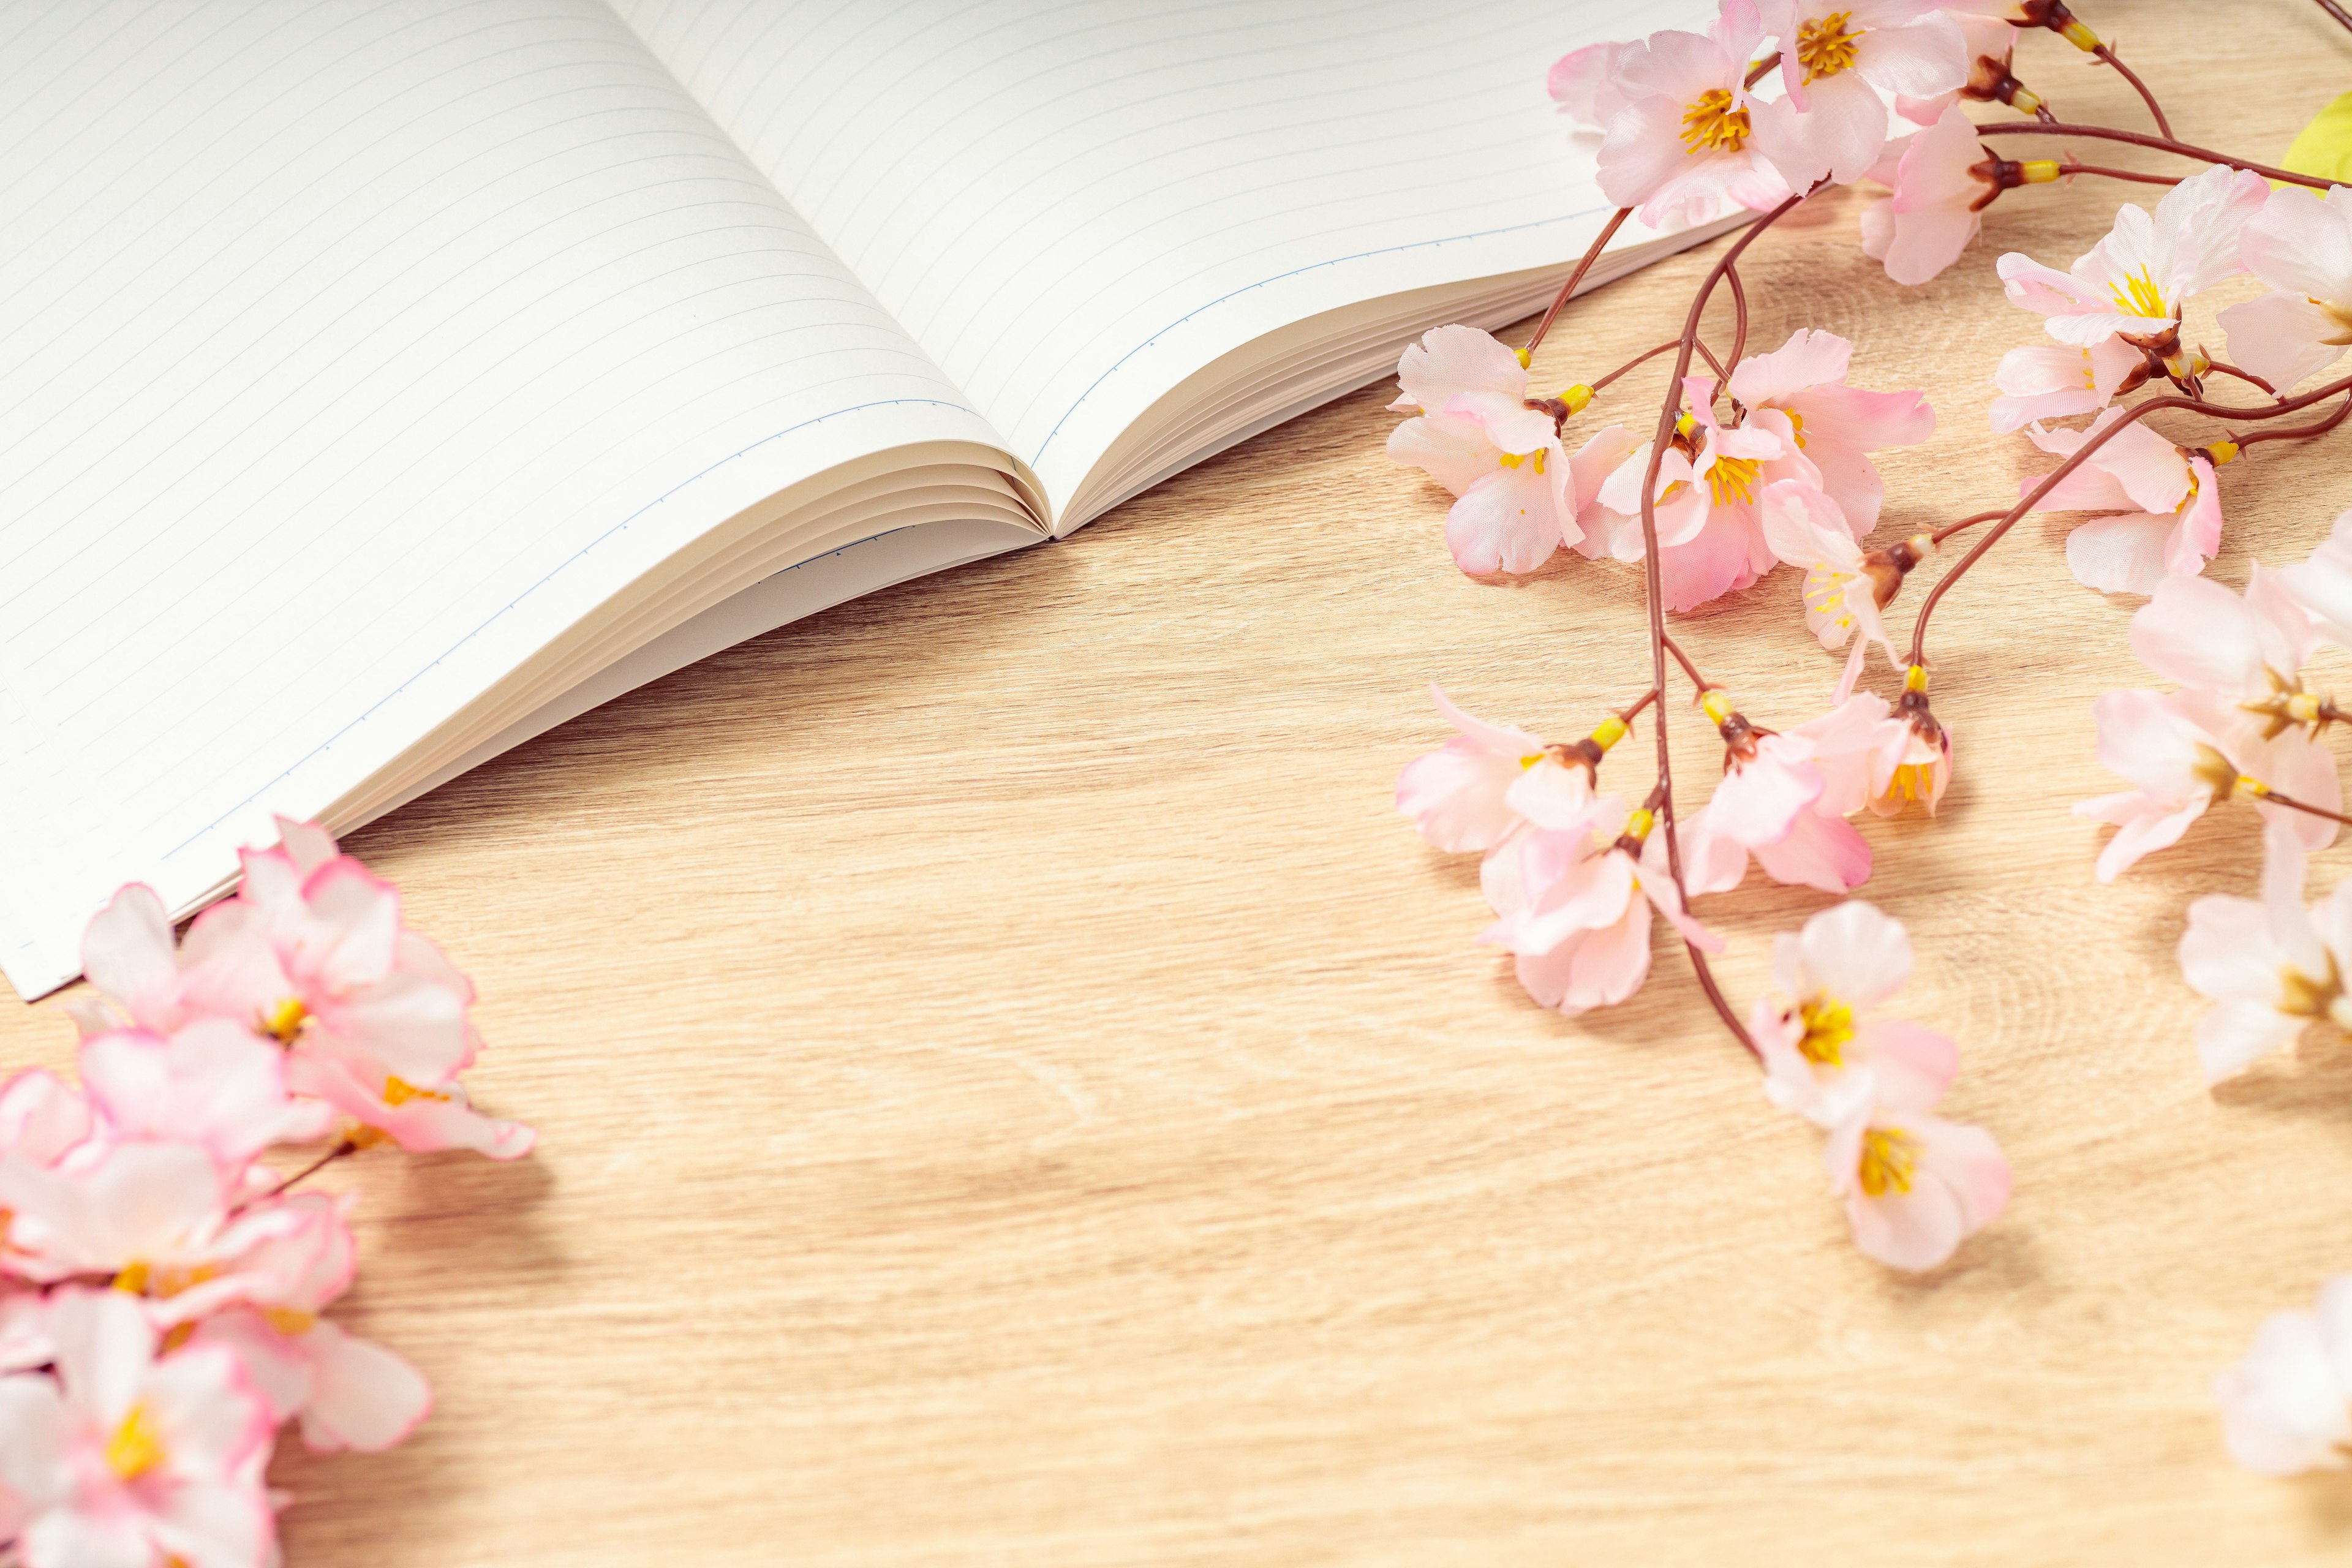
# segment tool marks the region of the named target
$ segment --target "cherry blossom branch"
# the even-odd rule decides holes
[[[1578,286],[1633,209],[1619,208],[1602,227],[1556,296],[1523,350],[1523,357],[1531,356]]]
[[[2210,354],[2207,358],[2210,370],[2249,383],[2274,397],[2278,395],[2276,388],[2265,379],[2225,362],[2211,359]]]
[[[2249,171],[2268,179],[2294,184],[2324,192],[2329,187],[2329,182],[2169,139],[2106,127],[2080,125],[2063,122],[2019,120],[1991,122],[1975,127],[1979,136],[2000,134],[2035,134],[2071,135],[2127,143]]]
[[[2340,824],[2352,825],[2352,816],[2280,794],[2260,781],[2242,776],[2236,785],[2259,800]]]
[[[2348,398],[2326,418],[2309,425],[2284,429],[2251,432],[2237,439],[2236,444],[2241,449],[2265,441],[2311,438],[2327,433],[2340,425],[2352,411],[2352,398]]]
[[[2349,13],[2335,0],[2315,0],[2322,9],[2348,30],[2352,30],[2352,13]]]
[[[1637,355],[1614,370],[1589,384],[1591,390],[1597,393],[1634,368],[1662,353],[1671,352],[1679,346],[1679,340],[1669,340]]]
[[[2126,79],[2145,102],[2161,134],[2168,140],[2172,137],[2171,128],[2157,99],[2146,83],[2117,57],[2110,46],[2102,42],[2092,51],[2098,58],[2113,68]]]
[[[1938,601],[2000,538],[2066,477],[2118,434],[2151,414],[2167,410],[2184,410],[2222,418],[2258,420],[2281,416],[2352,390],[2352,377],[2347,377],[2264,408],[2240,408],[2184,395],[2155,397],[2130,407],[2118,419],[2091,436],[2009,510],[1932,587],[1923,600],[1916,618],[1907,663],[1923,666],[1926,627]]]
[[[1743,357],[1749,329],[1749,313],[1744,289],[1736,268],[1727,268],[1724,279],[1730,288],[1735,306],[1735,335],[1729,360],[1733,365],[1738,364]]]
[[[2002,511],[1996,510],[1979,513],[1958,521],[1934,531],[1931,536],[1933,542],[1939,545],[1948,538],[1977,524],[1995,520],[2004,515]]]
[[[1716,285],[1759,235],[1804,201],[1811,191],[1793,195],[1750,225],[1716,262],[1696,289],[1685,321],[1643,480],[1640,514],[1643,542],[1646,599],[1654,687],[1665,687],[1668,638],[1664,627],[1662,565],[1655,511],[1657,479],[1664,454],[1674,435],[1685,377],[1697,342],[1701,319]],[[1669,726],[1662,721],[1655,724],[1661,830],[1665,832],[1669,873],[1681,903],[1687,905],[1672,792]],[[1760,1049],[1717,985],[1704,953],[1685,936],[1685,946],[1706,995],[1731,1034],[1759,1063]]]
[[[360,1147],[356,1142],[347,1138],[310,1163],[281,1180],[266,1196],[274,1197],[281,1195],[333,1163],[356,1152]]]

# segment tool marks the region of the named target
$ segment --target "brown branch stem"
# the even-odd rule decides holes
[[[2138,94],[2147,107],[2161,134],[2168,139],[2172,139],[2172,131],[2158,101],[2144,81],[2121,60],[2108,45],[2101,42],[2094,51],[2095,56],[2121,74]]]
[[[1558,293],[1526,345],[1524,352],[1531,356],[1545,337],[1553,322],[1585,276],[1633,209],[1619,208],[1612,216],[1592,241],[1588,249]]]
[[[2000,121],[1976,126],[1979,136],[2006,134],[2068,135],[2124,142],[2242,169],[2271,179],[2326,191],[2329,182],[2163,137],[2105,127],[2022,120]]]

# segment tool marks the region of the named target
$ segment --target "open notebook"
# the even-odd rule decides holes
[[[744,637],[908,576],[1059,536],[1187,465],[1391,369],[1403,342],[1440,321],[1500,324],[1535,309],[1607,216],[1591,164],[1543,94],[1545,68],[1563,50],[1627,28],[1611,0],[0,0],[0,966],[28,998],[71,978],[81,924],[117,883],[147,880],[182,914],[221,892],[277,812],[348,829],[568,717]],[[1628,227],[1596,281],[1681,243]],[[1710,5],[1649,5],[1641,25],[1696,25]]]

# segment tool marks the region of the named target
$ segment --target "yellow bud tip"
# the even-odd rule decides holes
[[[1628,726],[1622,719],[1612,715],[1593,731],[1590,739],[1605,752],[1624,738],[1628,732]]]
[[[1581,383],[1570,385],[1559,394],[1559,399],[1567,407],[1571,416],[1580,413],[1591,405],[1595,395],[1595,390],[1591,386]]]
[[[2029,90],[2021,88],[2011,90],[2011,105],[2023,114],[2032,115],[2042,106],[2044,100]]]
[[[2021,177],[2024,184],[2054,183],[2063,175],[2063,166],[2056,160],[2026,160],[2020,163]]]
[[[1734,711],[1734,706],[1727,694],[1718,689],[1710,689],[1701,695],[1700,706],[1710,721],[1719,726],[1726,722]]]
[[[2078,19],[2070,17],[2063,26],[2059,29],[2061,36],[2084,52],[2095,52],[2101,46],[2101,41],[2092,30]]]
[[[1928,680],[1927,668],[1920,665],[1912,665],[1907,670],[1905,680],[1905,689],[1914,692],[1924,692],[1927,689]]]
[[[1654,824],[1654,815],[1647,809],[1637,809],[1629,816],[1623,836],[1639,841],[1646,839]]]
[[[2270,794],[2269,786],[2248,775],[2241,774],[2234,782],[2233,787],[2236,791],[2259,798]]]
[[[2242,449],[2239,444],[2231,440],[2225,439],[2210,445],[2206,449],[2214,467],[2226,465],[2240,456]]]
[[[1675,426],[1677,433],[1685,437],[1690,437],[1697,427],[1697,422],[1693,415],[1685,411],[1678,416]]]
[[[1528,367],[1531,362],[1530,351],[1523,347],[1515,351],[1515,356],[1518,363],[1523,369]]]

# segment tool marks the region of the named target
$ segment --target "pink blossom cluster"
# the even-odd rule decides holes
[[[93,994],[78,1000],[79,1089],[32,1068],[0,1087],[0,1552],[28,1568],[256,1568],[277,1562],[275,1500],[264,1479],[278,1426],[294,1421],[311,1449],[379,1451],[401,1441],[428,1413],[431,1391],[415,1367],[323,1315],[352,1281],[356,1261],[349,1198],[298,1190],[263,1161],[269,1151],[325,1144],[328,1159],[387,1142],[413,1152],[464,1148],[510,1160],[530,1150],[532,1132],[472,1109],[457,1079],[478,1054],[470,984],[431,942],[404,926],[399,896],[316,827],[281,820],[278,846],[246,853],[239,893],[198,916],[181,942],[153,891],[127,886],[89,925],[83,954]]]
[[[1927,438],[1935,417],[1918,392],[1874,393],[1846,385],[1852,343],[1828,331],[1799,330],[1780,350],[1743,358],[1722,386],[1701,375],[1685,382],[1685,412],[1657,465],[1653,494],[1666,607],[1684,612],[1756,582],[1781,563],[1854,578],[1863,554],[1856,542],[1876,528],[1885,486],[1869,453]],[[1394,411],[1413,415],[1390,435],[1387,450],[1397,462],[1423,468],[1454,494],[1444,531],[1455,562],[1471,574],[1533,573],[1560,549],[1630,562],[1643,560],[1642,491],[1653,460],[1653,443],[1619,424],[1601,428],[1567,453],[1563,423],[1592,395],[1580,385],[1549,402],[1528,397],[1529,375],[1516,353],[1485,331],[1459,325],[1433,329],[1402,354]],[[1853,606],[1839,593],[1825,600],[1820,631],[1829,646],[1842,646],[1854,627]]]
[[[1479,940],[1510,952],[1517,977],[1533,999],[1569,1016],[1627,1000],[1646,979],[1657,918],[1702,952],[1721,952],[1724,942],[1686,910],[1684,899],[1736,888],[1752,858],[1774,879],[1843,894],[1869,877],[1871,850],[1847,819],[1866,806],[1886,816],[1916,797],[1932,811],[1949,776],[1950,741],[1920,700],[1895,709],[1871,692],[1853,693],[1825,715],[1784,733],[1758,729],[1717,690],[1704,703],[1725,742],[1724,776],[1706,805],[1685,823],[1659,832],[1655,799],[1637,808],[1597,788],[1598,768],[1628,728],[1614,717],[1576,743],[1548,743],[1527,729],[1487,722],[1454,706],[1441,690],[1434,695],[1456,738],[1406,765],[1396,799],[1427,841],[1444,851],[1482,853],[1481,884],[1496,918]],[[1896,1020],[1871,1016],[1908,977],[1912,954],[1902,927],[1867,904],[1849,901],[1820,915],[1776,947],[1776,994],[1758,1000],[1748,1025],[1774,1101],[1824,1128],[1833,1192],[1845,1201],[1858,1247],[1875,1259],[1906,1270],[1935,1268],[2001,1209],[2009,1170],[1988,1133],[1930,1115],[1950,1079],[1958,1051],[1948,1038]],[[1678,882],[1668,858],[1670,833],[1685,870]]]

